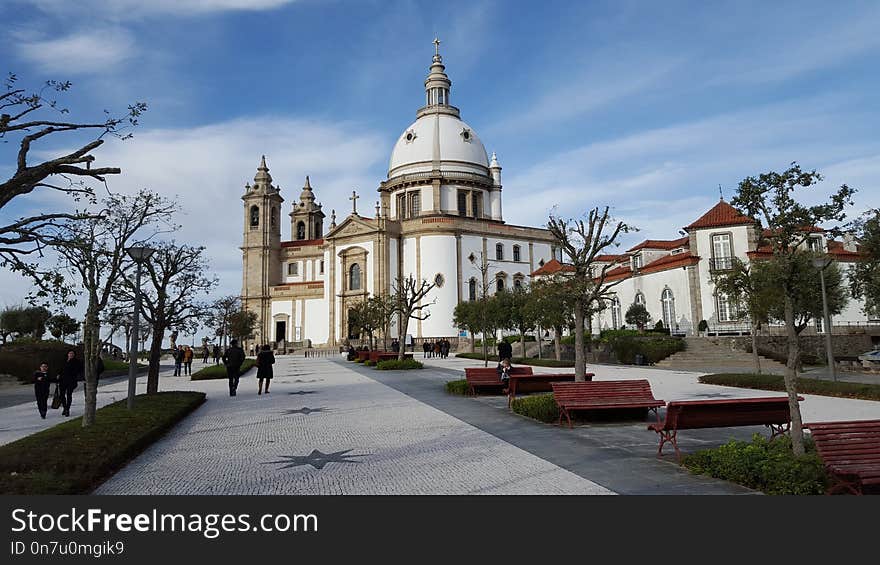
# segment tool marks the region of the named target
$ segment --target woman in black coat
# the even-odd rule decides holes
[[[273,369],[272,365],[276,362],[269,345],[263,345],[261,350],[257,356],[257,376],[259,389],[258,390],[258,395],[263,393],[263,384],[265,379],[265,391],[268,395],[270,382],[273,377]]]
[[[49,367],[47,363],[43,362],[33,376],[36,401],[38,406],[38,410],[42,418],[45,419],[47,414],[50,385],[55,379],[51,378],[49,374]]]
[[[59,387],[61,395],[62,405],[64,409],[62,415],[69,416],[72,402],[72,393],[78,387],[78,382],[82,377],[84,369],[83,362],[76,357],[75,351],[72,350],[68,352],[68,358],[63,368],[59,377]]]

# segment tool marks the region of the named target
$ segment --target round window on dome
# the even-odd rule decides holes
[[[404,137],[405,141],[409,143],[413,142],[416,137],[415,131],[411,129],[407,131]]]
[[[445,280],[442,274],[438,273],[435,276],[434,281],[435,285],[439,288],[444,286]]]
[[[464,141],[470,141],[471,139],[471,134],[469,130],[465,128],[465,129],[462,130],[461,135]]]

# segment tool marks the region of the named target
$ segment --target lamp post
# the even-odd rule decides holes
[[[826,346],[827,361],[832,380],[837,381],[833,355],[831,332],[831,322],[827,303],[826,290],[824,271],[832,262],[832,258],[825,256],[813,258],[813,266],[818,269],[820,274],[824,325]]]
[[[134,405],[134,399],[136,392],[136,377],[137,355],[139,339],[139,315],[141,307],[141,270],[143,262],[149,259],[155,250],[148,247],[138,246],[133,246],[126,250],[128,254],[136,264],[136,274],[134,307],[133,324],[130,345],[127,408],[132,409]]]

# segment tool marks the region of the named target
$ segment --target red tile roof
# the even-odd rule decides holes
[[[630,252],[645,248],[654,249],[670,250],[682,247],[688,244],[689,240],[689,236],[685,236],[674,240],[646,240],[627,251]]]
[[[626,254],[604,254],[598,255],[593,260],[600,262],[607,262],[612,263],[627,260],[629,260],[629,256]]]
[[[722,199],[711,209],[691,224],[684,228],[686,230],[736,225],[746,225],[756,223],[753,219],[743,214],[731,205]]]
[[[854,262],[864,259],[863,253],[856,251],[850,251],[843,248],[843,243],[838,241],[831,240],[827,240],[828,254],[840,262]],[[773,256],[772,247],[769,245],[764,245],[753,251],[746,253],[750,259],[765,259]]]
[[[617,267],[606,272],[605,281],[608,282],[627,278],[632,275],[631,268],[627,265]]]
[[[297,247],[313,245],[321,245],[324,243],[324,239],[314,239],[310,240],[301,240],[287,241],[281,242],[281,247]]]
[[[679,253],[677,254],[664,256],[643,266],[640,270],[640,274],[646,274],[663,271],[679,267],[683,267],[698,264],[700,257],[688,253]]]
[[[538,269],[531,273],[531,276],[540,276],[554,274],[561,271],[571,272],[575,269],[570,265],[561,264],[557,259],[553,258]]]

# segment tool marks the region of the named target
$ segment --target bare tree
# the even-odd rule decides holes
[[[574,312],[575,330],[575,370],[576,380],[581,381],[585,380],[586,364],[584,344],[584,324],[593,314],[602,308],[606,300],[610,300],[612,294],[611,289],[623,280],[607,281],[607,275],[614,265],[605,262],[598,268],[596,258],[610,247],[619,245],[618,238],[620,234],[635,231],[633,227],[611,218],[608,206],[601,211],[598,207],[590,210],[586,219],[570,220],[551,215],[547,227],[556,240],[564,255],[567,263],[571,268],[571,272],[566,276],[559,278],[559,284],[563,285],[565,294],[570,297]]]
[[[151,327],[151,340],[147,386],[147,394],[158,393],[161,347],[168,328],[187,329],[194,333],[198,328],[200,321],[207,313],[209,305],[200,299],[216,287],[218,281],[216,277],[204,275],[208,270],[208,264],[204,254],[205,248],[179,244],[172,241],[152,246],[156,250],[144,265],[150,287],[141,291],[141,314]],[[117,299],[126,304],[134,304],[135,282],[130,278],[125,278],[117,293]]]
[[[392,297],[398,317],[398,338],[401,345],[398,355],[398,360],[404,360],[406,351],[405,339],[410,319],[421,320],[427,319],[431,313],[424,310],[436,301],[422,302],[435,287],[437,283],[430,283],[425,280],[417,281],[411,273],[407,278],[399,277],[392,282]]]
[[[174,208],[173,204],[156,194],[143,190],[134,196],[113,195],[107,198],[103,209],[99,214],[85,219],[69,220],[57,227],[54,237],[59,242],[55,248],[62,258],[62,266],[78,278],[86,299],[86,312],[83,327],[83,338],[85,362],[85,409],[83,417],[83,427],[88,427],[95,422],[97,383],[96,365],[103,343],[100,337],[101,322],[100,315],[107,305],[126,267],[126,249],[137,237],[141,241],[154,237],[162,224],[166,223]]]
[[[132,135],[124,131],[138,124],[138,119],[146,109],[146,104],[139,102],[129,106],[124,116],[113,116],[105,111],[103,118],[92,121],[79,121],[68,118],[69,110],[60,106],[54,97],[69,90],[72,83],[52,80],[45,82],[39,90],[33,91],[18,86],[16,75],[9,73],[5,82],[5,91],[0,92],[0,140],[6,143],[12,140],[19,145],[11,176],[0,183],[0,210],[18,197],[29,194],[38,189],[65,193],[77,201],[83,198],[95,204],[95,194],[90,182],[105,182],[105,176],[121,173],[119,167],[91,167],[96,158],[91,154],[103,144],[107,135],[125,139]],[[71,289],[63,289],[59,272],[40,266],[38,261],[46,247],[56,244],[57,227],[66,222],[89,217],[85,212],[45,213],[20,218],[0,226],[0,263],[31,278],[43,296],[65,292],[69,295]],[[66,132],[86,133],[91,139],[76,149],[52,158],[31,160],[34,143],[46,141],[51,135],[53,140]]]

